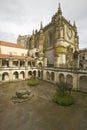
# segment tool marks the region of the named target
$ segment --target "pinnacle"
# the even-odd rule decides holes
[[[60,3],[59,2],[58,13],[60,15],[62,15],[62,12]]]

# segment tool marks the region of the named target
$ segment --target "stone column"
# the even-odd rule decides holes
[[[0,59],[0,67],[2,67],[2,59]]]
[[[47,58],[44,58],[44,67],[47,67]]]
[[[25,69],[25,79],[28,79],[28,69]]]
[[[11,68],[9,71],[9,82],[13,80],[13,76]]]
[[[25,79],[28,79],[28,59],[26,57],[25,62]]]
[[[25,63],[25,69],[28,69],[28,60],[26,58]]]
[[[58,81],[58,72],[55,72],[55,75],[54,80],[56,84]]]
[[[46,70],[43,70],[43,80],[47,80],[46,77]]]
[[[12,67],[12,58],[10,56],[9,63],[9,67],[13,68]]]
[[[78,89],[78,74],[77,73],[73,73],[73,89],[76,90]]]
[[[36,78],[38,78],[38,69],[36,72]]]

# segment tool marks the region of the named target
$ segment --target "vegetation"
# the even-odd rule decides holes
[[[30,86],[35,86],[39,84],[39,80],[37,79],[32,79],[34,78],[31,79],[26,83]]]
[[[56,94],[54,95],[53,100],[55,102],[63,106],[68,106],[73,104],[74,103],[74,99],[71,94],[72,86],[69,84],[61,82],[62,83],[57,83],[58,90]]]

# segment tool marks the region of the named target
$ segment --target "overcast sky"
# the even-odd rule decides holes
[[[0,40],[2,40],[16,43],[18,35],[25,35],[32,34],[32,30],[35,29],[39,30],[40,26],[40,22],[42,21],[44,26],[50,22],[52,17],[57,11],[59,2],[61,3],[61,7],[63,16],[68,20],[70,20],[73,25],[74,19],[76,22],[76,24],[78,31],[79,38],[80,48],[87,48],[87,0],[49,0],[0,0]]]

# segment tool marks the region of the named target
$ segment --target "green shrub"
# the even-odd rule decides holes
[[[39,84],[39,80],[37,79],[31,79],[26,83],[30,86],[35,86]]]
[[[73,86],[67,83],[61,82],[56,84],[58,88],[58,92],[62,95],[65,95],[67,93],[71,94],[72,87]]]
[[[62,96],[58,93],[56,93],[53,98],[53,101],[63,106],[68,106],[74,104],[74,99],[70,94],[66,94]]]
[[[72,86],[69,84],[61,82],[62,83],[58,83],[56,84],[58,88],[57,94],[56,92],[55,96],[54,94],[53,101],[63,106],[68,106],[73,104],[74,103],[74,99],[71,94]]]

